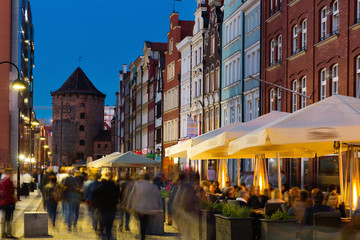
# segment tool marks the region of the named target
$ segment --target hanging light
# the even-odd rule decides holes
[[[37,119],[35,119],[31,121],[31,125],[33,126],[37,126],[41,124],[40,123]]]
[[[40,138],[41,141],[45,141],[46,139],[44,135],[41,135]]]
[[[23,90],[27,87],[26,86],[25,82],[21,80],[19,78],[15,80],[12,82],[12,88],[16,89],[17,90]]]

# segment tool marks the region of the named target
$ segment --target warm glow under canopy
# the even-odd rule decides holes
[[[234,158],[228,155],[228,148],[229,142],[250,132],[262,126],[272,122],[276,121],[285,117],[289,115],[289,113],[274,111],[248,122],[232,125],[223,130],[223,132],[194,146],[188,150],[188,157],[192,159],[198,159],[196,160],[205,159],[215,159]],[[248,157],[253,157],[252,155]]]
[[[280,120],[255,130],[231,142],[228,151],[229,155],[240,156],[246,154],[256,154],[263,153],[267,158],[279,152],[281,157],[312,157],[316,154],[320,156],[334,153],[333,141],[348,142],[360,142],[360,99],[340,95],[336,95],[297,111],[286,117]]]

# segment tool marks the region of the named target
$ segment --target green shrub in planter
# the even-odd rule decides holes
[[[211,202],[205,200],[201,200],[199,204],[200,204],[200,208],[205,210],[221,212],[223,208],[223,203],[212,204]]]
[[[283,212],[279,210],[278,210],[270,216],[265,215],[265,219],[261,219],[261,239],[269,240],[288,239],[295,239],[296,237],[296,221],[291,215],[286,212]]]
[[[231,204],[225,204],[224,203],[221,216],[220,214],[215,215],[216,219],[216,240],[226,240],[249,239],[253,239],[253,230],[254,218],[250,217],[251,215],[251,210],[245,207],[241,207]]]

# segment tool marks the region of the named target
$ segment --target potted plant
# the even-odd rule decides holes
[[[289,213],[280,211],[281,210],[278,210],[270,216],[265,215],[265,219],[261,219],[261,238],[266,240],[271,239],[277,240],[280,239],[295,239],[296,237],[296,221]]]
[[[250,209],[246,207],[240,207],[233,204],[224,204],[222,210],[222,214],[215,214],[216,220],[216,240],[226,240],[245,239],[249,239],[249,240],[253,238],[253,228],[254,218],[250,216],[252,213]]]
[[[215,223],[215,214],[220,214],[222,210],[223,205],[222,203],[212,204],[211,202],[203,200],[204,201],[200,201],[200,206],[202,214],[201,219],[201,224],[202,228],[201,233],[201,239],[204,240],[215,240],[216,238]]]

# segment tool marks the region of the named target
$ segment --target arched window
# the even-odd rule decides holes
[[[275,109],[274,103],[275,95],[275,91],[276,90],[272,89],[271,88],[269,96],[270,100],[269,98],[270,106],[270,111],[276,110]]]
[[[304,20],[303,21],[301,25],[302,27],[302,31],[301,38],[302,36],[301,43],[302,50],[305,50],[307,47],[307,21],[306,19]]]
[[[333,2],[332,9],[333,13],[332,18],[332,31],[335,32],[339,30],[339,7],[338,0],[336,0]]]
[[[292,49],[292,54],[295,54],[297,51],[297,41],[298,37],[297,30],[297,26],[296,24],[293,28],[292,32],[293,34]]]
[[[84,146],[85,144],[85,140],[80,140],[79,144],[81,145],[79,146]]]
[[[322,41],[323,40],[326,38],[327,32],[327,19],[326,8],[328,7],[324,7],[321,11],[321,31],[320,35]]]
[[[360,54],[356,59],[356,90],[355,94],[356,92],[356,97],[359,98],[360,98]],[[359,4],[360,4],[360,0],[359,0]]]
[[[85,126],[81,125],[79,128],[80,131],[84,131],[85,130]]]
[[[297,95],[296,93],[292,93],[292,112],[298,111],[297,110]],[[292,83],[292,90],[296,92],[297,92],[297,87],[298,89],[297,84],[298,86],[297,80],[294,80]]]
[[[80,119],[85,119],[85,113],[80,113]]]
[[[326,69],[322,69],[320,73],[320,100],[322,100],[326,98]]]
[[[332,95],[337,95],[338,93],[338,87],[339,83],[338,78],[338,69],[339,65],[337,64],[335,64],[332,68],[331,72],[332,82]]]
[[[278,45],[277,54],[278,52],[277,58],[278,62],[281,62],[282,58],[282,37],[283,36],[279,35],[277,41]]]
[[[301,83],[301,93],[304,95],[306,95],[306,76],[304,76],[303,78],[302,76]],[[306,106],[306,97],[303,97],[302,95],[301,100],[301,108],[307,107]]]
[[[281,97],[282,97],[281,93],[281,89],[279,88],[277,88],[277,111],[281,111]]]
[[[273,39],[270,44],[270,65],[273,65],[275,62],[275,42]]]

